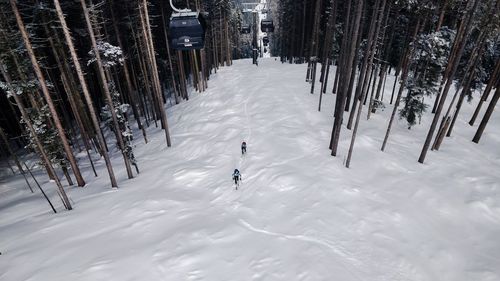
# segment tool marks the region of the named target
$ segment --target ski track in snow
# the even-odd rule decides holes
[[[48,183],[42,170],[35,171],[59,211],[57,215],[51,214],[39,194],[28,195],[20,177],[6,177],[11,171],[0,171],[0,281],[62,280],[83,281],[118,280],[122,281],[189,280],[227,281],[242,280],[271,281],[279,280],[404,281],[500,281],[500,174],[499,131],[493,126],[500,121],[500,109],[496,110],[479,146],[469,142],[476,128],[465,124],[476,103],[465,104],[451,138],[447,138],[439,152],[429,152],[425,165],[415,163],[431,119],[430,113],[422,118],[422,124],[408,130],[403,120],[396,120],[385,153],[379,151],[392,106],[373,114],[370,121],[361,121],[350,170],[342,166],[352,133],[344,128],[341,132],[338,157],[331,157],[327,148],[331,130],[334,100],[331,89],[335,75],[331,73],[321,112],[317,112],[318,94],[310,95],[310,84],[304,82],[306,65],[281,64],[273,59],[262,59],[257,68],[248,60],[235,61],[233,66],[220,68],[211,78],[206,93],[190,93],[190,99],[167,110],[173,146],[167,149],[163,132],[151,125],[147,130],[149,143],[145,145],[139,131],[135,132],[136,155],[142,172],[132,180],[127,180],[120,155],[111,143],[113,167],[120,186],[118,190],[110,190],[103,159],[96,161],[99,178],[94,178],[84,155],[78,155],[88,184],[86,188],[66,187],[76,209],[70,212],[63,211],[52,183]],[[236,167],[242,172],[243,181],[237,192],[230,176]],[[394,77],[389,75],[385,90],[390,94]],[[248,153],[241,157],[241,141],[247,141]]]
[[[334,245],[332,242],[306,236],[302,235],[290,235],[278,233],[273,232],[262,229],[256,228],[246,221],[240,218],[240,223],[245,227],[250,230],[254,232],[261,233],[266,235],[301,241],[316,244],[325,247],[333,252],[340,257],[338,260],[351,275],[357,280],[364,280],[358,276],[353,269],[349,269],[349,266],[345,264],[344,259],[349,261],[353,263],[358,263],[358,261],[339,247],[338,245]]]

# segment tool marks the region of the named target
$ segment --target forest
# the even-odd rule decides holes
[[[86,186],[74,154],[84,151],[90,164],[96,154],[105,159],[111,187],[118,187],[114,171],[109,158],[108,143],[117,143],[129,179],[140,172],[132,143],[132,130],[140,130],[143,139],[134,141],[148,144],[146,128],[153,126],[164,131],[166,147],[171,145],[168,121],[164,108],[188,101],[191,91],[204,92],[212,75],[221,67],[230,66],[233,60],[252,56],[251,48],[264,52],[257,36],[258,23],[248,10],[248,4],[225,0],[178,2],[174,4],[201,12],[206,19],[204,49],[176,50],[169,46],[169,21],[173,10],[167,1],[55,1],[1,1],[0,33],[2,37],[0,49],[2,79],[0,83],[2,151],[3,157],[11,157],[19,172],[25,174],[25,169],[15,155],[27,150],[38,155],[50,178],[55,181],[67,208],[71,209],[58,175],[59,169],[70,185]],[[499,28],[499,1],[459,0],[427,1],[408,0],[308,1],[279,0],[264,4],[265,13],[274,20],[276,30],[268,35],[271,41],[270,54],[280,58],[282,63],[307,64],[306,82],[310,82],[311,94],[319,92],[318,110],[321,110],[322,95],[327,93],[330,68],[336,66],[332,93],[336,95],[335,111],[330,144],[331,155],[336,155],[343,122],[353,132],[346,166],[349,166],[363,106],[368,106],[368,120],[379,108],[392,106],[392,113],[381,149],[386,149],[394,118],[405,118],[410,129],[419,122],[423,113],[434,115],[418,161],[423,163],[429,149],[437,150],[452,133],[463,102],[478,104],[469,124],[478,127],[472,141],[478,143],[500,96],[498,89],[500,67]],[[390,98],[381,90],[391,70],[396,77]],[[425,97],[436,97],[432,108],[425,104]],[[244,26],[253,26],[250,38],[242,31]],[[482,106],[488,106],[484,116],[479,115]],[[445,108],[445,101],[452,100]]]
[[[500,72],[500,0],[64,0],[0,0],[0,242],[0,280],[236,280],[305,280],[411,280],[488,281],[500,279],[498,238],[500,222],[499,126]]]

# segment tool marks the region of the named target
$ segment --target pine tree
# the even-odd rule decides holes
[[[133,147],[132,142],[133,138],[133,134],[128,122],[127,113],[129,110],[130,105],[121,103],[120,99],[120,95],[116,89],[115,83],[111,82],[109,86],[110,91],[112,95],[113,101],[113,108],[111,109],[109,105],[105,105],[102,109],[101,114],[101,119],[107,126],[111,130],[116,134],[120,134],[123,136],[124,146],[122,151],[127,157],[130,162],[135,168],[137,173],[139,173],[139,170],[136,159],[133,152]],[[114,126],[113,121],[111,110],[114,110],[119,126],[119,130],[117,133]],[[116,147],[120,147],[118,143]]]
[[[50,161],[56,167],[60,167],[68,181],[69,185],[74,185],[68,172],[69,162],[65,155],[63,146],[58,140],[58,134],[54,127],[51,127],[50,122],[51,114],[47,105],[43,105],[39,110],[30,109],[32,110],[27,110],[28,116],[37,136],[45,150]],[[27,123],[24,117],[21,121],[26,127],[28,143],[27,147],[36,153],[37,148],[34,137],[26,124]]]
[[[424,102],[424,97],[437,95],[440,78],[440,74],[444,71],[455,34],[455,32],[444,26],[441,30],[427,34],[421,34],[414,43],[414,55],[410,58],[411,63],[409,67],[413,70],[409,75],[406,85],[407,95],[403,98],[404,106],[400,111],[400,117],[406,119],[409,129],[416,124],[417,119],[420,119],[428,106]]]

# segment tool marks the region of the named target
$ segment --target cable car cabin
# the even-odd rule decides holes
[[[266,46],[269,42],[269,38],[266,36],[265,35],[262,39],[263,42]]]
[[[241,33],[244,34],[249,34],[251,33],[251,29],[249,25],[243,25],[241,28]]]
[[[182,12],[180,13],[173,13],[170,19],[169,27],[170,35],[170,39],[171,47],[176,50],[188,50],[201,49],[204,47],[205,31],[206,24],[203,18],[199,12]]]
[[[273,20],[262,20],[261,23],[261,31],[264,32],[274,32],[274,27]]]

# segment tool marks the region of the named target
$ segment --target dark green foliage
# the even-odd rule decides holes
[[[114,110],[116,115],[119,126],[119,133],[122,135],[124,144],[124,149],[123,151],[129,159],[131,164],[137,168],[137,161],[134,155],[132,142],[133,138],[133,134],[130,127],[128,122],[127,113],[129,109],[129,104],[122,104],[120,100],[120,95],[117,90],[114,83],[109,83],[109,87],[112,97]],[[102,120],[107,126],[111,130],[116,133],[113,123],[112,115],[109,107],[107,105],[102,108],[101,115]]]
[[[417,117],[420,119],[423,114],[428,106],[428,105],[424,104],[422,95],[411,95],[413,96],[403,98],[403,102],[404,106],[400,111],[400,118],[405,118],[408,124],[408,129],[411,129],[412,126],[416,124]]]
[[[403,98],[404,108],[400,110],[400,117],[406,119],[410,127],[416,124],[416,116],[420,117],[424,113],[427,106],[423,102],[424,96],[429,96],[437,94],[439,81],[446,65],[455,33],[455,32],[444,26],[441,30],[427,34],[423,34],[419,36],[413,45],[414,51],[410,66],[411,71],[406,86],[407,91],[407,96]]]
[[[52,164],[57,165],[62,168],[66,169],[68,167],[69,163],[65,155],[63,146],[59,139],[57,131],[50,123],[50,119],[51,117],[49,109],[47,105],[40,108],[40,111],[33,109],[28,110],[29,119],[30,119],[36,133]],[[20,122],[25,125],[27,134],[28,143],[27,147],[33,151],[37,151],[37,146],[35,142],[34,137],[31,132],[27,127],[24,120]]]

